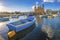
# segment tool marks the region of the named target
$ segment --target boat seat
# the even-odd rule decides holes
[[[15,21],[17,22],[9,23],[16,26],[17,25],[19,25],[23,23],[20,21]]]
[[[23,23],[29,22],[28,21],[26,18],[25,20],[21,20],[22,24]]]

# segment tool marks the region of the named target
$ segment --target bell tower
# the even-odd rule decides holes
[[[44,14],[44,4],[42,4],[42,6],[37,5],[40,3],[36,2],[34,9],[34,11],[36,15],[43,14]]]

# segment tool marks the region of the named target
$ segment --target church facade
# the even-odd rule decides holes
[[[37,15],[41,14],[39,15],[45,14],[44,9],[44,4],[42,4],[42,6],[35,7],[37,6],[35,6],[34,8],[34,12],[36,15],[39,14]]]

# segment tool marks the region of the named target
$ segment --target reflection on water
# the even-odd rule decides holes
[[[45,39],[54,40],[60,40],[60,17],[56,17],[54,18],[42,18],[40,19],[40,23],[38,23],[37,27],[32,31],[34,32],[32,32],[21,40],[47,40]]]
[[[46,40],[46,39],[49,39],[48,34],[46,32],[44,32],[41,30],[41,27],[42,27],[42,22],[44,21],[40,18],[40,22],[36,23],[36,26],[35,29],[32,32],[27,35],[23,39],[20,40]],[[41,22],[41,23],[40,23]]]
[[[51,19],[45,18],[43,18],[42,30],[48,33],[48,37],[52,38],[50,39],[53,40],[60,40],[60,17],[56,17],[54,18],[49,18]]]

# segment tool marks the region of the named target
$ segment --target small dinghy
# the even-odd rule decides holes
[[[17,33],[21,31],[30,27],[34,24],[35,24],[35,20],[34,16],[30,16],[26,19],[24,19],[12,22],[8,24],[7,25],[9,29],[8,37],[12,38],[10,37],[12,37]]]
[[[9,18],[6,18],[0,17],[0,22],[9,21]]]

